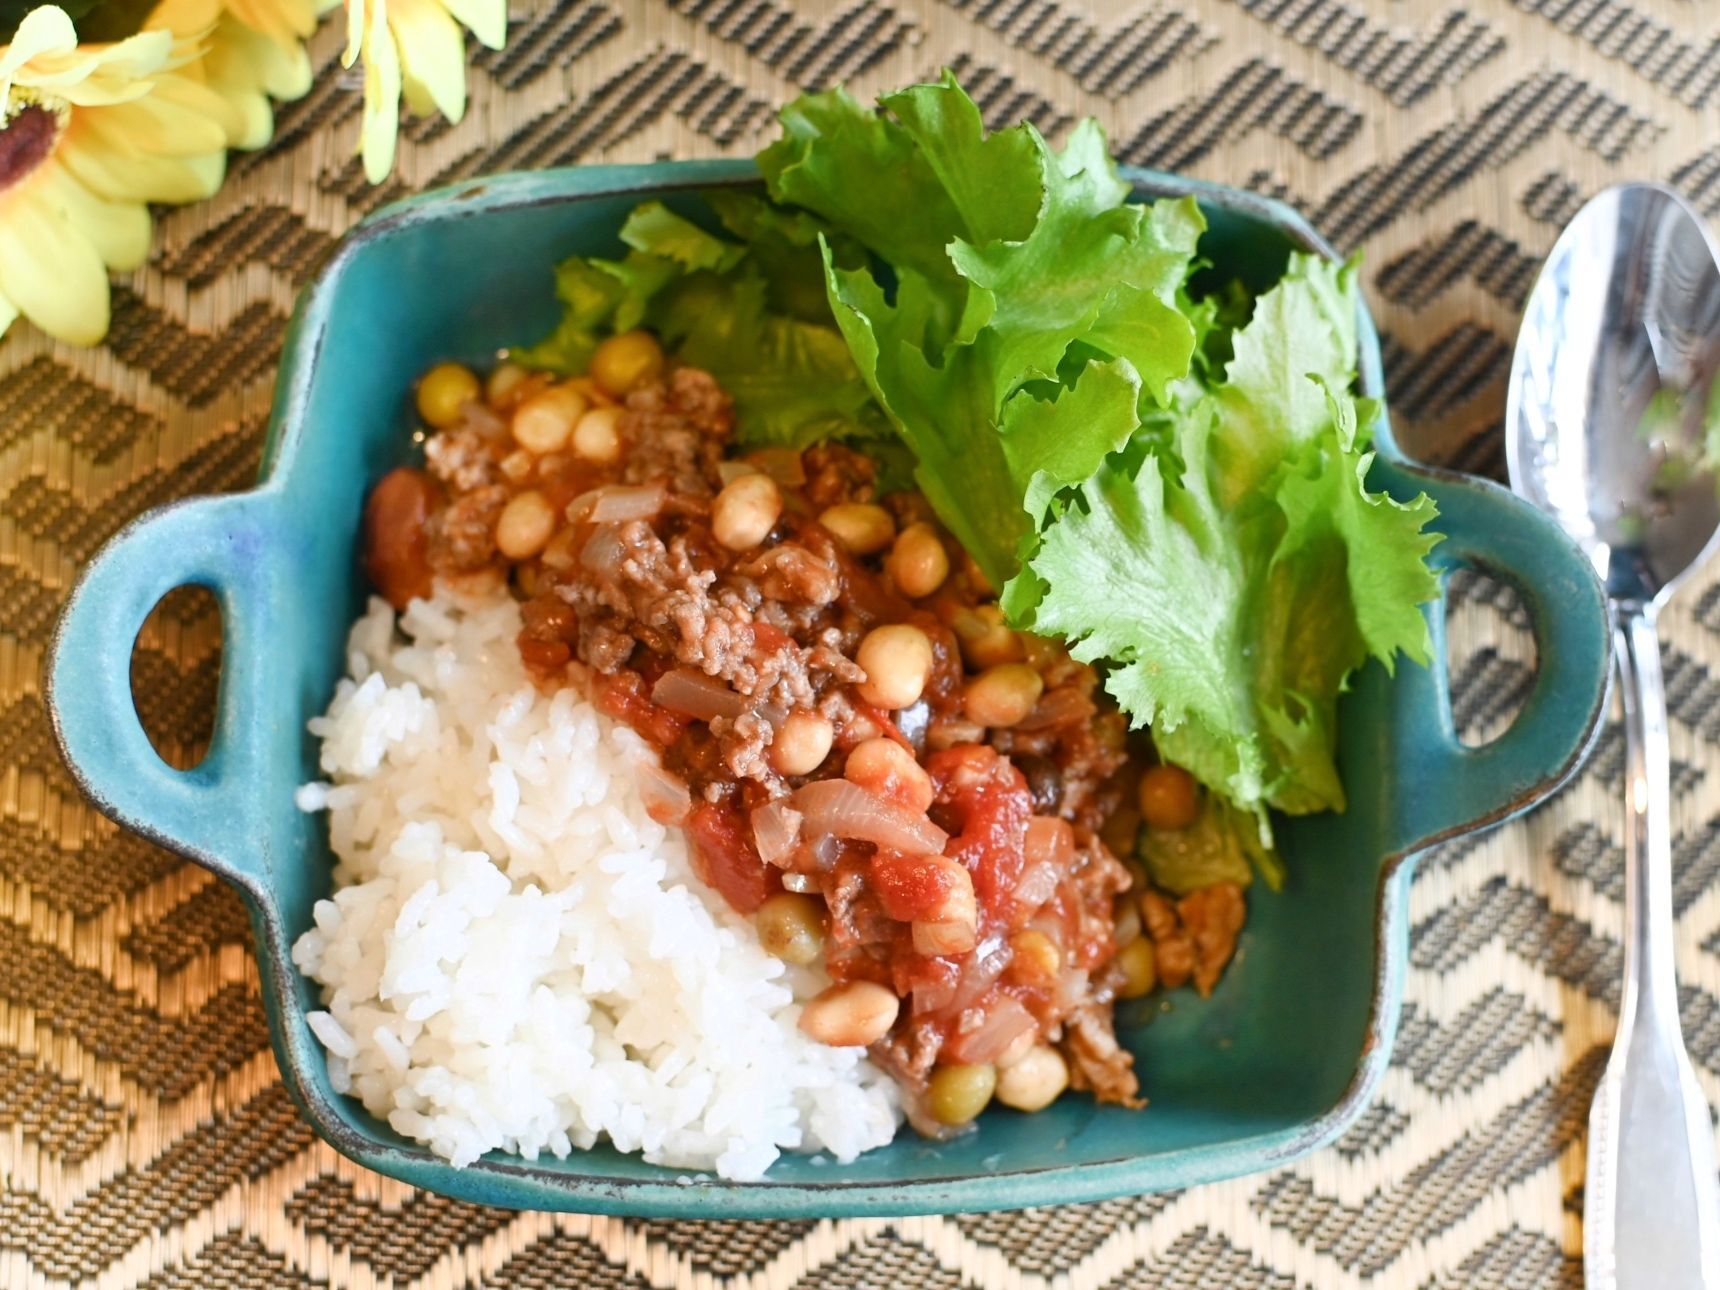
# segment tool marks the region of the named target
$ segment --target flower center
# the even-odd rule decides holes
[[[66,112],[47,102],[27,100],[20,103],[15,99],[0,130],[0,192],[6,191],[33,172],[52,152],[59,134],[65,123]]]

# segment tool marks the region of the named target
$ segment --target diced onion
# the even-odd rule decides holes
[[[803,817],[800,812],[781,802],[771,802],[754,809],[750,815],[755,844],[761,858],[767,863],[781,868],[794,851],[799,839]]]
[[[948,834],[924,816],[885,802],[845,779],[830,779],[807,784],[794,794],[794,805],[805,814],[805,830],[814,835],[826,834],[868,842],[912,854],[941,854],[948,841]]]
[[[1059,872],[1051,863],[1042,862],[1026,866],[1015,890],[1014,898],[1018,905],[1025,909],[1036,909],[1048,901],[1055,892],[1059,879]]]
[[[942,1053],[962,1064],[983,1064],[993,1062],[1023,1035],[1032,1031],[1037,1024],[1031,1014],[1015,997],[1000,993],[987,1009],[984,1017],[974,1029],[951,1036]]]
[[[657,483],[634,486],[610,486],[599,489],[593,502],[589,518],[595,523],[613,523],[654,518],[663,508],[667,495],[665,484]]]
[[[994,935],[986,938],[974,951],[971,958],[966,963],[964,972],[950,1006],[958,1010],[967,1008],[985,994],[1002,974],[1011,956],[1011,952],[1002,937]]]
[[[769,476],[780,485],[788,487],[798,487],[806,482],[804,464],[800,451],[786,447],[761,448],[748,456],[748,465]]]
[[[925,751],[927,733],[930,722],[930,707],[922,698],[913,704],[896,712],[894,718],[897,729],[913,748],[917,755]]]
[[[616,527],[607,525],[597,529],[587,541],[581,551],[579,561],[584,569],[600,576],[614,577],[619,571],[624,550]]]
[[[1085,970],[1070,968],[1064,971],[1059,978],[1057,990],[1057,1002],[1060,1009],[1072,1009],[1083,1000],[1088,991],[1089,975]]]
[[[913,1010],[916,1014],[939,1011],[947,1007],[954,998],[960,979],[953,974],[945,975],[934,975],[927,973],[916,980],[912,990]]]
[[[1074,855],[1074,837],[1072,827],[1067,821],[1055,816],[1034,816],[1027,825],[1024,843],[1024,857],[1029,864],[1046,863],[1062,870],[1068,866]]]
[[[691,809],[690,793],[686,783],[677,776],[652,762],[643,762],[638,770],[638,786],[647,813],[655,822],[668,826],[678,826],[684,823]]]
[[[479,399],[469,399],[461,406],[459,428],[475,431],[487,437],[496,437],[506,430],[506,424],[500,416]]]
[[[673,712],[707,721],[720,717],[735,718],[745,713],[749,707],[748,700],[737,694],[721,681],[690,668],[677,668],[664,673],[653,686],[650,697],[654,703]]]
[[[747,462],[734,460],[724,460],[718,464],[718,474],[722,484],[726,485],[748,474],[760,473],[757,467]]]
[[[818,881],[816,875],[789,872],[783,875],[781,880],[784,888],[789,891],[799,894],[810,894],[818,892]]]
[[[1073,686],[1063,686],[1046,693],[1028,715],[1016,724],[1015,729],[1022,731],[1032,731],[1064,725],[1083,724],[1090,721],[1097,711],[1094,702]]]

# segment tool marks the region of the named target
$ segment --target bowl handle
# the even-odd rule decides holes
[[[257,494],[189,499],[143,515],[108,543],[85,569],[66,603],[52,642],[47,674],[47,697],[54,734],[76,780],[98,808],[118,822],[258,892],[265,883],[268,861],[247,783],[259,780],[260,741],[245,734],[262,713],[261,688],[267,684],[258,652],[243,645],[262,630],[263,580],[269,577],[257,520]],[[131,655],[139,628],[162,596],[181,585],[201,585],[216,594],[222,614],[223,657],[214,733],[205,759],[189,771],[174,769],[159,757],[140,723],[131,690]]]
[[[1512,583],[1526,607],[1539,661],[1531,692],[1512,726],[1488,744],[1470,748],[1459,741],[1451,712],[1442,601],[1429,607],[1433,657],[1429,667],[1400,666],[1396,683],[1408,722],[1400,728],[1397,756],[1396,850],[1415,851],[1472,826],[1499,822],[1536,804],[1576,770],[1600,725],[1608,694],[1611,652],[1609,613],[1603,590],[1586,557],[1550,517],[1491,481],[1381,461],[1369,481],[1402,499],[1426,490],[1441,511],[1432,527],[1446,536],[1432,555],[1444,574],[1465,567]]]

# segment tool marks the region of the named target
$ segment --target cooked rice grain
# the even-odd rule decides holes
[[[635,768],[655,755],[645,742],[565,689],[547,696],[530,685],[514,644],[520,612],[507,597],[458,601],[445,593],[398,616],[377,599],[350,632],[348,668],[327,714],[311,722],[327,780],[299,790],[300,808],[326,811],[337,864],[333,899],[321,901],[293,959],[320,987],[324,1010],[308,1020],[327,1053],[332,1082],[398,1131],[462,1166],[490,1150],[562,1156],[605,1139],[652,1162],[755,1179],[785,1150],[826,1151],[844,1161],[891,1138],[899,1117],[893,1084],[857,1051],[823,1047],[797,1031],[798,1005],[825,981],[766,955],[749,925],[695,877],[681,833],[651,821],[638,791]]]

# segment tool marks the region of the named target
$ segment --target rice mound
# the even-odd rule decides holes
[[[547,696],[530,684],[514,644],[521,616],[509,597],[456,600],[444,591],[399,615],[377,599],[350,632],[348,669],[326,714],[310,722],[327,780],[300,789],[300,808],[328,812],[337,888],[294,947],[294,962],[323,989],[309,1025],[327,1051],[331,1082],[395,1129],[461,1166],[490,1151],[562,1156],[603,1139],[656,1163],[756,1179],[784,1150],[825,1151],[843,1161],[892,1138],[899,1116],[893,1083],[857,1050],[824,1047],[796,1029],[800,1001],[828,983],[821,973],[790,968],[761,949],[752,927],[694,875],[682,833],[649,819],[635,773],[656,755],[633,731],[603,716],[569,688]]]

